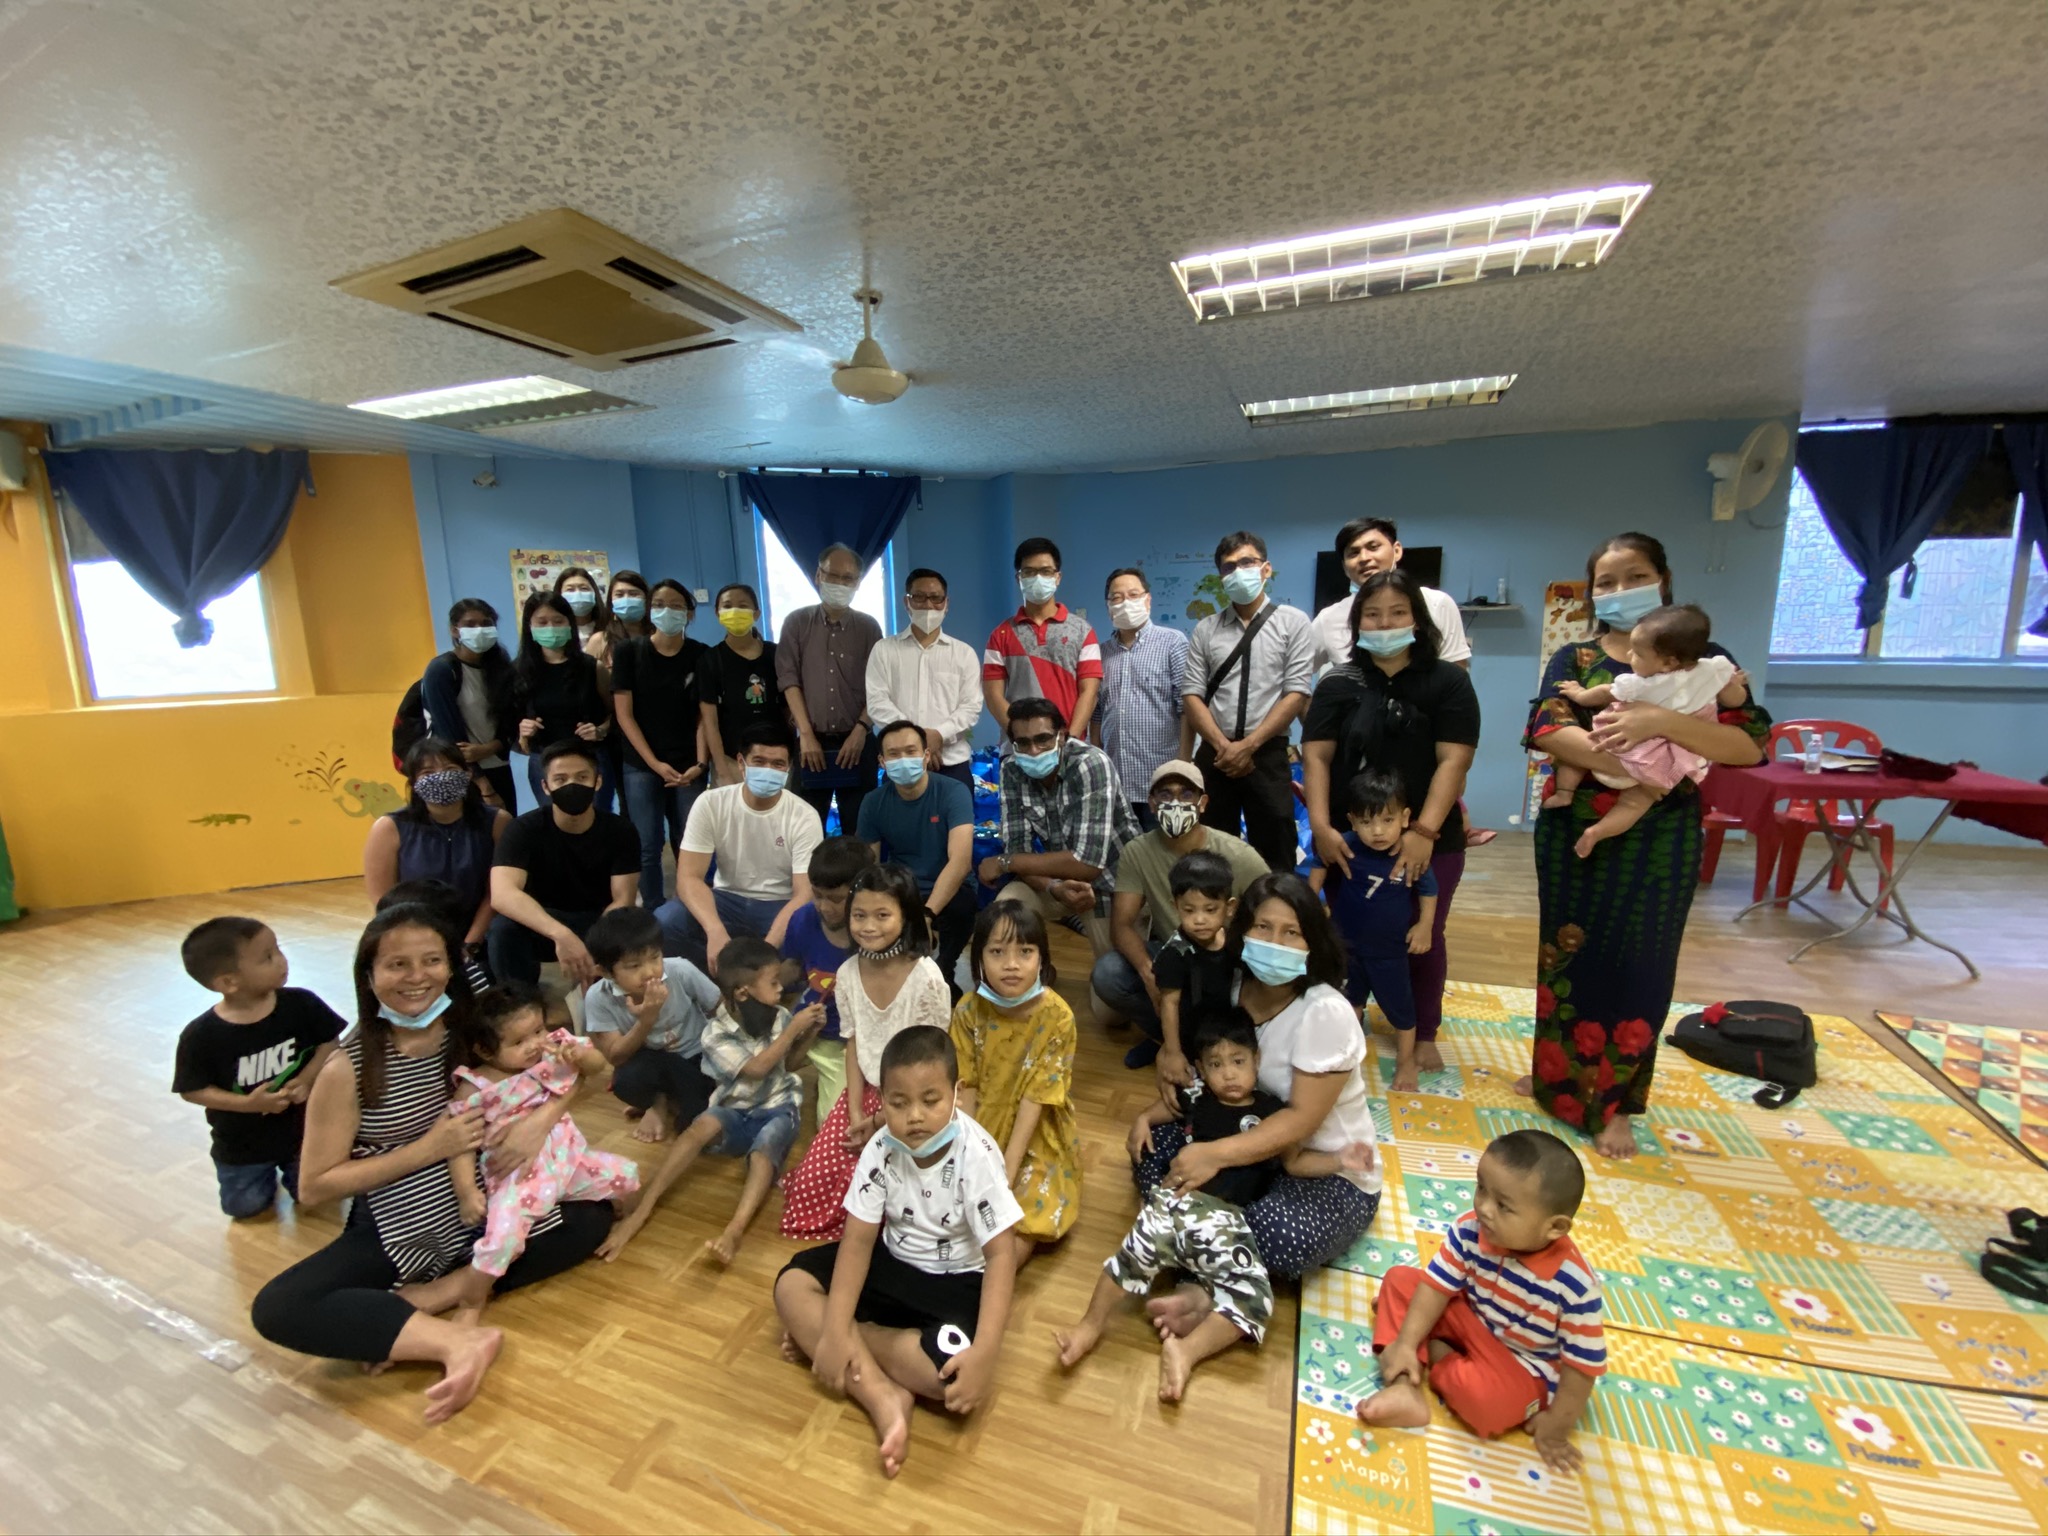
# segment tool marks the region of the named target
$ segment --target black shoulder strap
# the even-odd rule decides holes
[[[1249,666],[1249,651],[1255,637],[1278,605],[1270,600],[1246,627],[1238,643],[1208,678],[1203,697],[1205,705],[1211,701],[1230,671],[1243,660],[1248,674]]]

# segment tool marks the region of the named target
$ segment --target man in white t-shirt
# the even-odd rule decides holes
[[[808,873],[811,857],[823,834],[818,812],[786,788],[794,750],[786,730],[775,722],[760,722],[744,732],[738,745],[743,782],[704,791],[692,807],[677,858],[677,893],[655,913],[663,928],[665,953],[682,956],[709,973],[709,961],[736,935],[760,937],[779,948],[791,915],[811,900]],[[715,885],[708,880],[715,859]]]
[[[1396,567],[1403,553],[1394,522],[1381,518],[1359,518],[1346,523],[1337,535],[1334,547],[1354,591],[1369,575]],[[1311,624],[1314,643],[1313,663],[1318,672],[1353,659],[1354,637],[1349,620],[1353,598],[1349,595],[1317,612]],[[1437,588],[1421,588],[1429,617],[1438,632],[1438,658],[1470,669],[1471,649],[1456,600]]]

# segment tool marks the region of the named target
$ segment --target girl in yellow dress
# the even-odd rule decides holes
[[[959,1060],[960,1105],[1003,1147],[1010,1185],[1025,1214],[1014,1232],[1020,1269],[1040,1244],[1059,1240],[1072,1226],[1079,1212],[1080,1160],[1071,1091],[1077,1040],[1075,1021],[1069,1005],[1047,985],[1057,978],[1048,953],[1046,928],[1039,912],[1018,902],[998,901],[980,912],[969,947],[977,987],[955,1006],[950,1031]]]

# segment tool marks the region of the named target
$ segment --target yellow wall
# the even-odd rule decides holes
[[[72,658],[65,582],[54,562],[55,523],[43,494],[0,498],[0,610],[20,620],[20,651],[0,673],[0,808],[22,908],[66,907],[356,874],[370,817],[396,803],[400,784],[389,757],[389,733],[398,700],[435,649],[408,473],[402,457],[315,454],[311,462],[316,495],[299,499],[286,540],[264,572],[281,696],[229,701],[94,706],[81,692]]]

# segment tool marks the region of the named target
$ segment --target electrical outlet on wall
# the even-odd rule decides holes
[[[694,590],[694,596],[697,602],[702,603],[710,600],[710,590],[704,587],[700,587]]]

